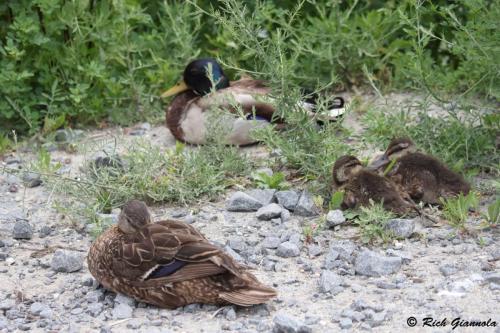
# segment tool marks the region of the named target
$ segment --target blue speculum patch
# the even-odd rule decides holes
[[[164,277],[168,276],[174,273],[187,264],[188,263],[180,260],[174,259],[172,262],[166,265],[159,266],[158,268],[151,273],[147,279],[152,279]]]

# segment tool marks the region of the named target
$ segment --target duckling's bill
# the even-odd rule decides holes
[[[182,80],[166,91],[161,94],[161,97],[164,98],[172,96],[184,91],[188,90],[189,88],[186,83]]]

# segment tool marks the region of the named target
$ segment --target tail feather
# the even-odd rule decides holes
[[[250,306],[267,302],[268,300],[277,296],[277,292],[273,289],[268,287],[260,286],[258,287],[248,287],[248,289],[240,289],[232,291],[226,292],[221,292],[219,295],[220,298],[230,303],[235,304],[241,306]]]

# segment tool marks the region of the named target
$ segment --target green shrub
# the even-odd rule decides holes
[[[201,56],[215,56],[222,59],[231,77],[241,68],[260,78],[269,80],[280,103],[291,109],[298,86],[324,89],[368,83],[377,89],[396,88],[428,88],[437,98],[446,93],[472,93],[495,98],[499,96],[499,35],[497,21],[500,9],[495,1],[476,0],[451,4],[444,0],[371,1],[367,2],[352,0],[339,2],[307,1],[261,1],[257,2],[192,0],[186,3],[137,0],[131,1],[19,0],[0,4],[0,117],[0,133],[15,129],[18,133],[32,135],[45,125],[46,119],[62,119],[65,126],[94,125],[104,120],[124,124],[147,118],[157,119],[162,113],[158,93],[177,80],[183,68],[190,59]]]

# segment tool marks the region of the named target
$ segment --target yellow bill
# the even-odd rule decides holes
[[[172,96],[189,89],[189,88],[183,80],[181,80],[181,81],[166,91],[161,94],[162,99],[163,98]]]

